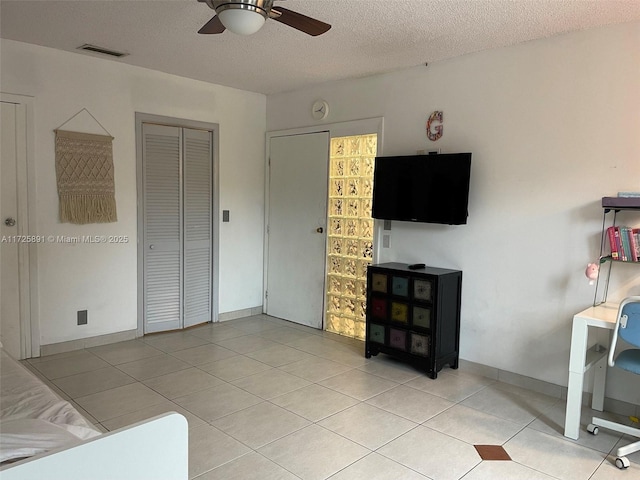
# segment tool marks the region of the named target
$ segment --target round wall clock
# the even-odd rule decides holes
[[[311,113],[312,117],[316,120],[320,120],[325,119],[328,115],[329,110],[329,106],[327,102],[323,100],[317,100],[313,103]]]

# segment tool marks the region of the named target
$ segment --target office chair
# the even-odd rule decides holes
[[[621,303],[618,310],[616,322],[608,355],[608,365],[620,368],[640,376],[640,296],[626,297]],[[617,432],[640,437],[640,429],[599,418],[593,416],[592,423],[587,426],[587,431],[595,435],[598,433],[598,427],[606,428]],[[615,464],[620,469],[628,468],[631,464],[625,455],[640,451],[640,441],[617,448]],[[624,350],[613,360],[618,337],[622,338],[626,342],[637,348]]]

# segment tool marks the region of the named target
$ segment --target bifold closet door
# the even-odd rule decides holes
[[[182,257],[181,232],[182,215],[181,166],[182,134],[180,128],[159,125],[143,124],[144,229],[144,333],[149,333],[182,328]]]
[[[212,205],[212,132],[200,130],[184,129],[184,160],[183,164],[184,194],[184,327],[207,322],[212,320]]]
[[[183,328],[212,320],[212,133],[208,131],[151,124],[143,124],[144,229],[144,333],[150,333]]]

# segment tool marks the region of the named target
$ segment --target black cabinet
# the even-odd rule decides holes
[[[410,270],[407,264],[397,263],[386,263],[376,265],[369,265],[367,273],[367,303],[365,356],[368,358],[381,352],[402,358],[424,368],[429,376],[434,379],[443,366],[449,364],[451,368],[458,368],[462,271],[430,267],[417,270]]]

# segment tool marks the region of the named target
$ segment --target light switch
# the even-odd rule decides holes
[[[230,211],[228,210],[223,210],[223,216],[222,221],[225,222],[229,222],[230,220]]]

